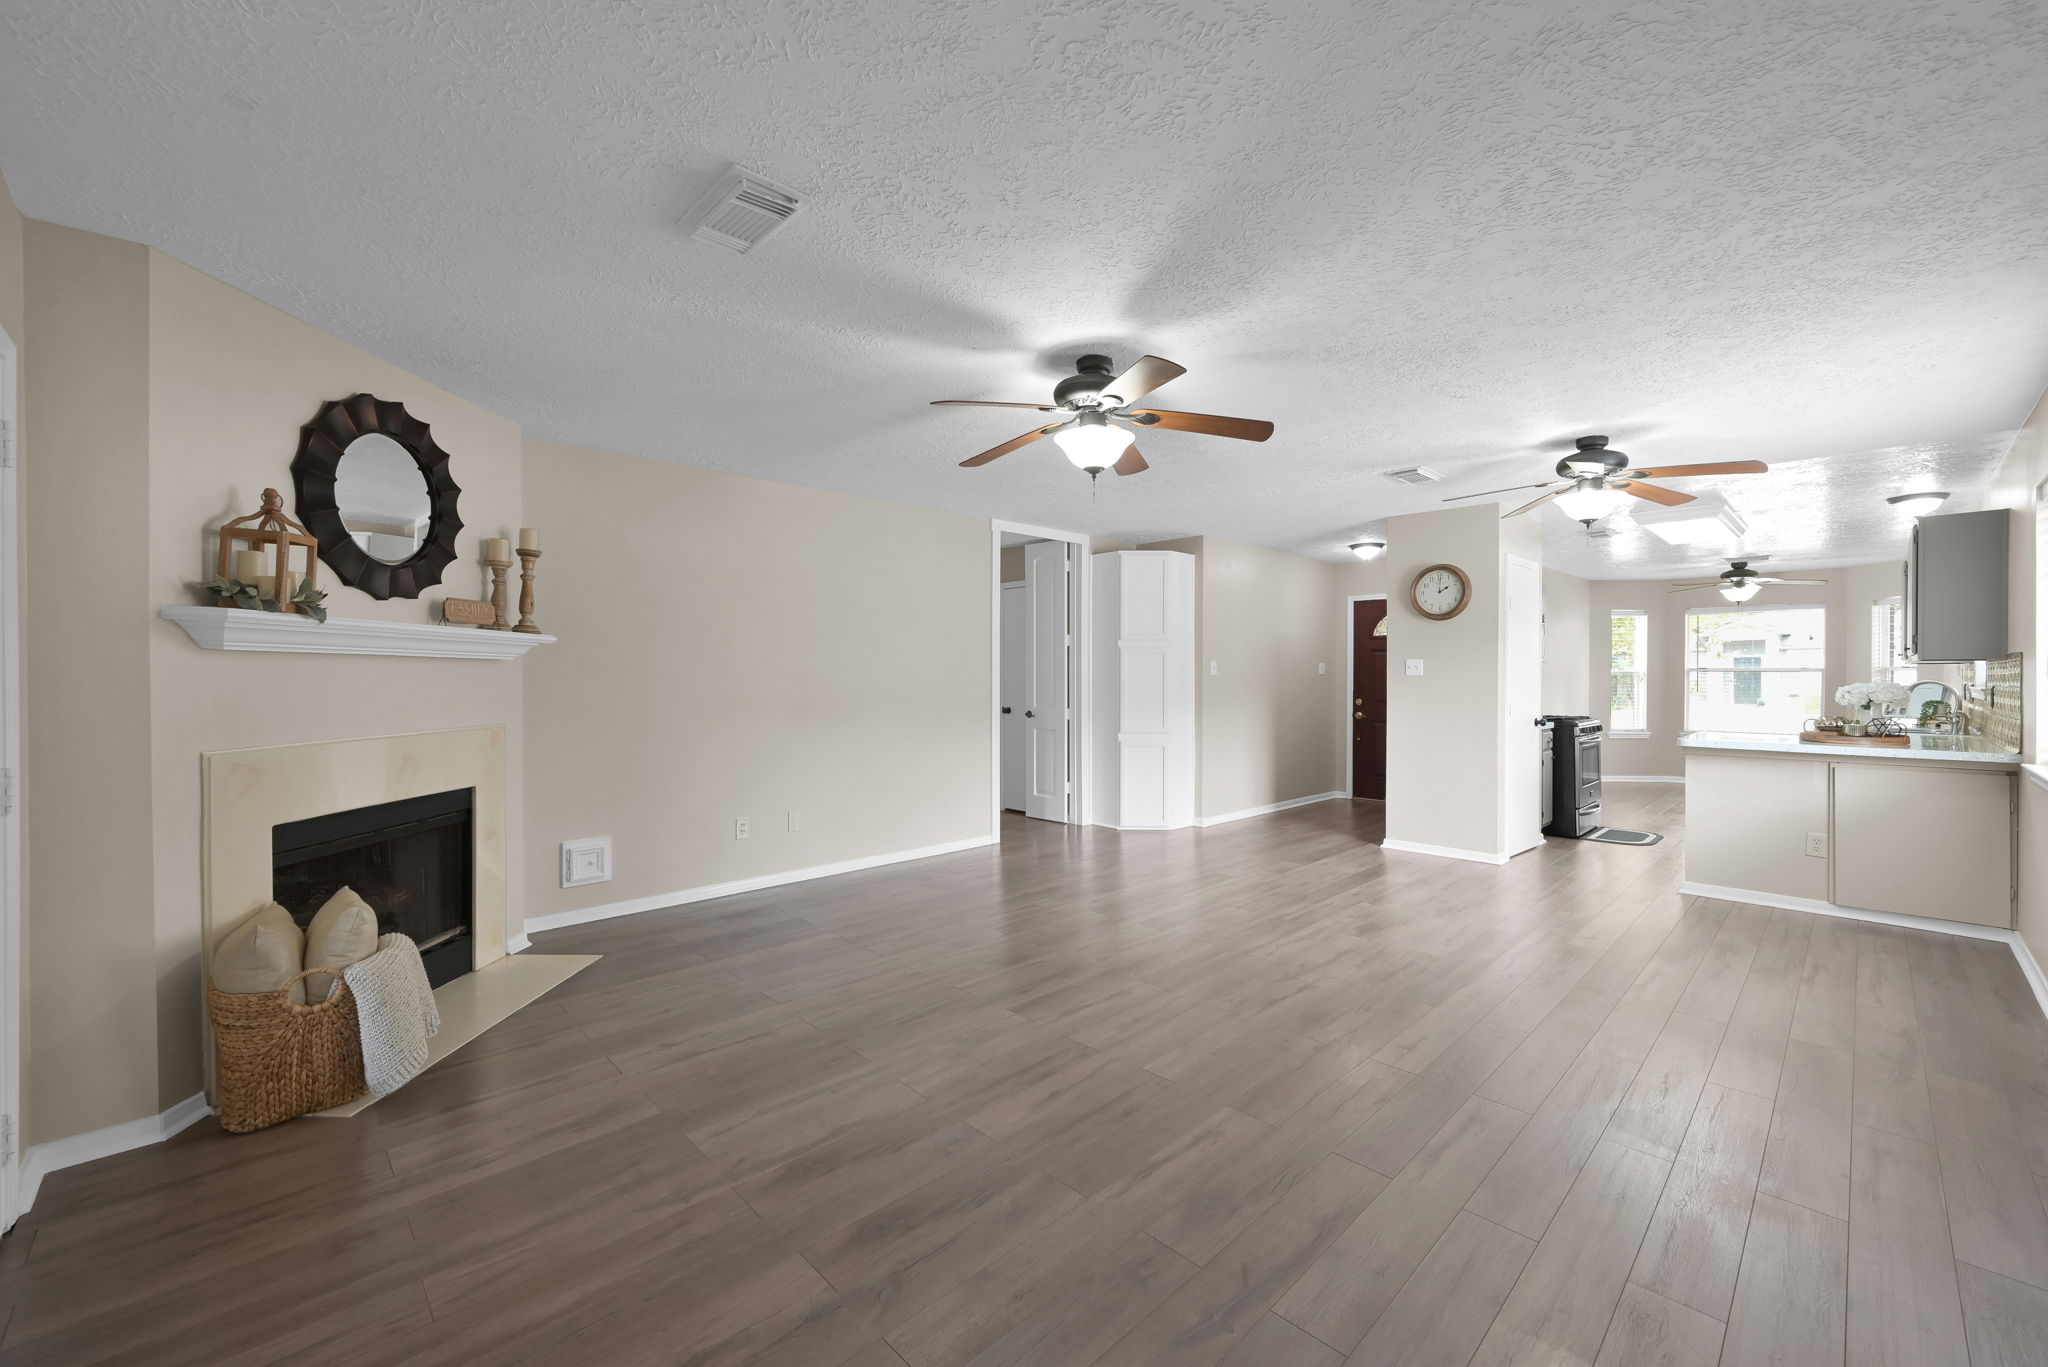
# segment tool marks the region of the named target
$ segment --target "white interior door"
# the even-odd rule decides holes
[[[1503,850],[1511,855],[1541,844],[1541,755],[1535,723],[1542,708],[1542,606],[1540,565],[1511,556],[1505,562],[1504,690],[1505,704],[1504,733],[1506,791],[1503,803]]]
[[[1025,811],[1028,782],[1026,717],[1030,656],[1030,624],[1028,590],[1025,584],[1004,584],[1001,593],[1001,610],[999,660],[1001,806],[1006,810]]]
[[[1023,805],[1025,815],[1042,820],[1068,821],[1068,650],[1070,646],[1067,542],[1039,542],[1026,545],[1025,593],[1028,602],[1029,652],[1025,721],[1029,779]]]
[[[20,530],[17,473],[18,394],[17,355],[14,340],[0,330],[0,1229],[11,1228],[22,1212],[20,1201],[20,904],[21,879],[19,790],[20,698],[20,587],[17,571]]]

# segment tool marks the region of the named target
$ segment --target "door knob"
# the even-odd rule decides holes
[[[1354,719],[1363,719],[1364,714],[1361,712],[1354,712]]]
[[[1024,715],[1028,718],[1035,718],[1035,711],[1031,710],[1027,710]]]
[[[1012,713],[1012,708],[1009,706],[1004,706],[1000,709],[1002,714],[1007,715]]]

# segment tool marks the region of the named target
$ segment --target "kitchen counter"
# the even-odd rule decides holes
[[[1798,734],[1735,733],[1702,731],[1685,734],[1679,741],[1682,748],[1690,750],[1716,750],[1790,754],[1832,760],[1932,761],[1997,766],[2016,770],[2022,757],[1982,737],[1963,737],[1922,733],[1909,735],[1907,747],[1846,745],[1802,740]]]

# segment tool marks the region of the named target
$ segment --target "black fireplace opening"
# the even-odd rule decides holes
[[[419,946],[430,981],[435,987],[469,972],[473,965],[473,789],[460,789],[279,824],[273,827],[273,897],[303,927],[338,889],[348,886],[376,912],[380,933],[404,933]]]

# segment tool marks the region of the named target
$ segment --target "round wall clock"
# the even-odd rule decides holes
[[[1444,620],[1455,617],[1464,610],[1470,600],[1471,587],[1469,578],[1463,570],[1451,564],[1438,564],[1426,568],[1417,573],[1411,584],[1411,604],[1418,613],[1433,620]]]

